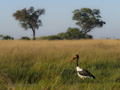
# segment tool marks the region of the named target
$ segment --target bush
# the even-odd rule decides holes
[[[62,38],[56,35],[53,35],[49,36],[44,36],[37,39],[44,40],[62,40]]]
[[[4,36],[3,35],[3,40],[13,40],[14,38],[8,35]]]
[[[68,28],[67,32],[63,33],[60,33],[57,35],[63,39],[67,39],[69,40],[76,39],[81,39],[82,38],[82,34],[78,28]]]
[[[93,36],[91,35],[86,35],[85,38],[88,39],[93,39]]]
[[[38,37],[37,40],[46,40],[47,38],[47,36],[41,36],[43,37]]]
[[[51,35],[53,36],[48,36],[47,39],[50,40],[62,40],[62,38],[56,35]]]
[[[21,36],[21,40],[30,40],[30,38],[26,36],[22,37]]]
[[[70,28],[72,27],[68,28],[66,32],[65,33],[63,32],[56,35],[46,36],[38,38],[38,39],[43,40],[61,40],[65,39],[70,40],[83,39],[92,39],[94,38],[90,35],[88,35],[84,36],[80,31],[78,28]]]

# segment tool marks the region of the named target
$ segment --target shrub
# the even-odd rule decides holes
[[[3,40],[11,40],[9,39],[13,40],[14,38],[8,35],[4,36],[3,35]]]
[[[91,35],[86,35],[86,37],[84,38],[89,39],[93,39],[93,36]]]
[[[38,39],[43,40],[61,40],[65,39],[70,40],[83,39],[93,39],[92,35],[88,35],[84,36],[80,31],[78,28],[70,28],[72,27],[68,28],[66,32],[65,33],[63,32],[56,35],[46,36],[38,38]]]
[[[37,39],[44,40],[62,40],[62,38],[56,35],[53,35],[49,36],[44,36]]]
[[[48,36],[47,39],[50,40],[62,40],[62,38],[56,35],[51,35],[53,36]]]
[[[82,34],[78,28],[68,28],[67,32],[63,33],[60,33],[57,35],[64,39],[69,39],[70,40],[74,39],[78,39],[82,38]]]
[[[30,40],[30,38],[26,36],[22,37],[21,36],[21,40]]]

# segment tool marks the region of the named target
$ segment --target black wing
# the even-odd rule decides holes
[[[78,72],[80,75],[92,77],[94,79],[96,78],[88,71],[84,69],[82,71],[78,71]]]

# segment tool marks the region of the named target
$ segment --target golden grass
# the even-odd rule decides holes
[[[120,84],[119,70],[120,64],[119,66],[120,60],[120,40],[62,40],[54,41],[56,40],[50,41],[44,40],[36,41],[8,40],[0,40],[0,76],[6,78],[10,78],[12,83],[14,83],[15,88],[17,88],[17,90],[25,90],[26,88],[30,90],[38,90],[39,87],[42,90],[53,90],[57,89],[62,90],[77,90],[81,89],[86,90],[94,90],[92,89],[98,90],[96,89],[102,90],[102,89],[106,90],[114,88],[118,89]],[[84,81],[84,80],[79,79],[75,73],[75,62],[69,63],[69,60],[73,58],[77,53],[80,56],[79,65],[80,66],[91,71],[96,77],[96,81],[91,80],[89,81],[88,79]],[[10,77],[4,77],[4,74],[8,74],[6,75]],[[4,83],[3,78],[0,81],[0,82]],[[69,74],[74,74],[69,77],[68,78]],[[33,84],[33,86],[29,86],[29,84]],[[27,85],[28,83],[28,86],[20,86],[23,85]],[[2,87],[0,84],[0,88]],[[108,84],[106,83],[111,82]]]

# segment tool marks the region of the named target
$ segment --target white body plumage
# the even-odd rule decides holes
[[[79,74],[80,71],[83,71],[83,69],[78,66],[76,68],[78,76],[83,79],[86,78],[88,78],[88,76],[84,76]]]

